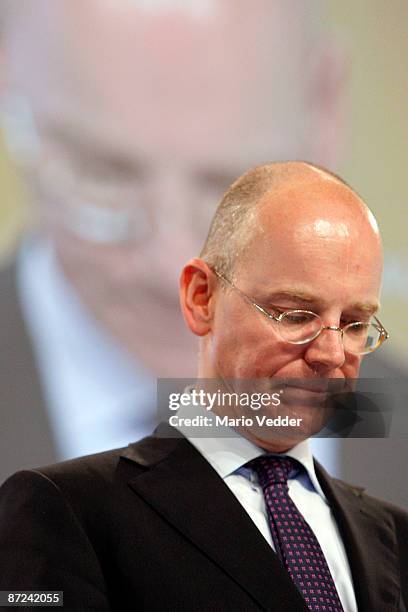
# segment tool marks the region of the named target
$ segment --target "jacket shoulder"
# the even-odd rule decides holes
[[[85,504],[91,492],[94,497],[99,493],[108,492],[113,486],[118,477],[118,470],[120,463],[120,456],[125,449],[121,448],[43,466],[16,472],[5,481],[0,489],[0,500],[8,493],[6,492],[24,490],[26,495],[39,495],[40,491],[52,493],[53,490],[72,502]]]
[[[115,471],[119,462],[120,456],[126,451],[125,447],[89,455],[83,456],[68,460],[35,468],[31,471],[37,472],[54,481],[59,482],[68,481],[72,479],[76,480],[91,477],[96,478],[109,479]]]
[[[360,500],[361,507],[371,511],[372,513],[380,515],[387,515],[392,518],[396,525],[406,530],[408,535],[408,510],[387,501],[371,495],[362,487],[349,483],[337,478],[332,478],[333,484],[345,492],[359,498]]]

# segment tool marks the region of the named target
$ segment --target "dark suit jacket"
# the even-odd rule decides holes
[[[64,590],[65,611],[95,610],[198,611],[244,611],[307,612],[304,602],[274,553],[237,500],[210,465],[185,438],[160,438],[154,435],[128,447],[14,475],[3,486],[0,493],[0,590]],[[397,508],[365,495],[362,491],[332,478],[317,464],[317,474],[337,521],[349,558],[359,610],[363,612],[407,611],[408,602],[408,515]]]

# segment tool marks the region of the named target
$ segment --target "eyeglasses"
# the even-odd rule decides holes
[[[299,309],[288,310],[276,315],[270,312],[258,304],[229,280],[217,271],[213,270],[218,277],[238,293],[251,305],[270,320],[278,322],[278,332],[282,339],[292,344],[299,345],[307,344],[315,339],[325,330],[337,331],[341,333],[344,350],[352,354],[365,355],[375,351],[383,342],[389,338],[389,334],[378,319],[374,315],[368,323],[359,321],[348,323],[342,327],[332,326],[325,326],[320,316],[311,311]]]
[[[4,135],[9,153],[19,168],[24,170],[30,186],[30,198],[40,200],[42,207],[47,203],[49,216],[75,235],[91,243],[124,245],[143,245],[158,233],[163,216],[162,209],[156,203],[176,201],[177,205],[172,207],[171,221],[180,233],[184,232],[195,241],[201,240],[201,228],[209,225],[216,203],[233,178],[226,175],[203,171],[195,172],[193,168],[176,165],[169,170],[166,163],[155,158],[149,159],[145,165],[142,157],[135,160],[127,147],[111,145],[112,149],[89,142],[86,134],[78,135],[62,124],[48,123],[39,124],[28,98],[16,91],[0,97],[0,128]]]

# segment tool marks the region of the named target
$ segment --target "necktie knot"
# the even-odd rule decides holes
[[[287,484],[288,478],[296,476],[302,468],[301,464],[295,459],[285,456],[275,456],[261,455],[248,463],[247,466],[257,473],[260,485],[264,489],[269,486],[277,484]]]

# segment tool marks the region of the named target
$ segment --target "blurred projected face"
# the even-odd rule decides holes
[[[315,119],[306,90],[308,48],[302,26],[302,12],[291,3],[201,0],[194,9],[178,9],[178,2],[157,2],[96,0],[61,2],[38,0],[35,8],[27,2],[26,14],[16,19],[19,36],[9,35],[9,47],[14,69],[14,85],[27,95],[34,112],[40,137],[41,160],[34,172],[34,185],[42,204],[46,203],[63,269],[95,311],[107,306],[136,313],[153,300],[178,314],[177,277],[184,261],[199,251],[218,200],[231,181],[247,167],[265,159],[315,157],[312,146],[316,139]]]

